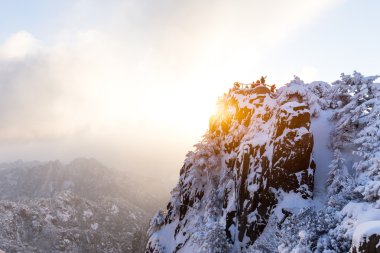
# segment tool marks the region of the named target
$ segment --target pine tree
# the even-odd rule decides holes
[[[377,205],[380,207],[379,198],[380,200],[380,102],[376,100],[380,95],[367,102],[371,102],[370,110],[367,113],[362,119],[366,125],[358,134],[358,138],[354,141],[359,147],[355,153],[361,157],[361,160],[355,164],[355,168],[358,174],[358,178],[357,180],[359,185],[356,189],[356,191],[362,194],[365,200],[374,201],[378,201]]]
[[[223,226],[217,222],[210,223],[210,222],[202,226],[201,231],[197,234],[192,237],[200,246],[197,252],[200,253],[224,253],[229,252],[232,246],[229,242],[226,236],[225,230]]]
[[[328,177],[327,181],[326,183],[329,195],[339,194],[340,193],[346,189],[349,188],[352,183],[351,177],[348,172],[347,168],[345,165],[345,159],[343,158],[339,149],[335,149],[334,154],[333,160],[332,160],[330,165],[329,166],[330,171]]]
[[[360,129],[365,126],[367,114],[371,109],[376,98],[377,85],[373,82],[380,76],[371,76],[365,77],[360,73],[355,71],[352,76],[341,74],[341,79],[333,83],[334,85],[330,99],[332,108],[338,108],[332,119],[336,121],[336,128],[332,135],[332,140],[333,148],[349,148],[355,146],[353,142],[355,136]]]
[[[352,196],[353,184],[353,178],[349,173],[347,168],[345,164],[345,160],[342,155],[339,149],[334,150],[334,157],[330,164],[329,168],[330,170],[326,184],[328,192],[329,198],[329,202],[328,200],[329,205],[335,208],[340,209],[347,203]]]

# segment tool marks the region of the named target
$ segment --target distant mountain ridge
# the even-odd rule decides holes
[[[122,200],[106,199],[100,199],[96,201],[89,200],[79,197],[71,192],[62,192],[51,198],[36,199],[20,202],[0,201],[0,248],[6,252],[112,252],[141,252],[145,236],[146,224],[148,217],[144,211]]]
[[[26,200],[33,198],[50,198],[64,191],[70,190],[77,195],[87,199],[94,200],[104,195],[104,196],[123,199],[148,211],[150,211],[160,205],[158,198],[147,192],[142,191],[143,186],[139,183],[135,182],[138,179],[130,178],[128,174],[118,170],[109,168],[92,158],[78,158],[65,165],[59,161],[40,162],[36,161],[28,162],[17,161],[12,163],[4,163],[0,164],[0,199],[13,201]]]
[[[135,178],[129,178],[127,173],[106,167],[95,159],[79,158],[67,164],[58,161],[42,162],[24,162],[20,161],[0,164],[0,249],[6,252],[125,252],[143,252],[145,242],[147,225],[153,208],[158,208],[160,201],[158,197],[143,191],[140,182],[134,182]]]

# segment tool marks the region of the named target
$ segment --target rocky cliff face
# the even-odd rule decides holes
[[[364,241],[359,244],[358,248],[355,246],[354,245],[351,252],[354,253],[360,253],[358,252],[367,253],[379,253],[380,251],[379,240],[380,242],[380,235],[374,234],[372,235]]]
[[[264,86],[254,88],[234,89],[220,99],[218,113],[211,118],[209,130],[202,141],[196,145],[196,151],[189,153],[181,170],[179,183],[172,192],[172,197],[167,207],[167,213],[160,212],[153,218],[150,230],[150,239],[145,252],[207,252],[211,248],[215,252],[241,252],[256,241],[265,228],[269,218],[283,194],[291,192],[299,195],[306,199],[312,197],[315,164],[312,159],[313,137],[310,131],[310,119],[311,115],[308,102],[299,91],[294,92],[290,90],[274,93]]]

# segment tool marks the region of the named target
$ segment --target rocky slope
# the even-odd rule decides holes
[[[0,201],[0,223],[1,227],[0,236],[0,248],[6,252],[121,252],[140,252],[143,245],[145,228],[145,222],[148,217],[140,208],[129,205],[124,201],[109,199],[102,199],[95,202],[77,196],[69,192],[63,192],[52,198],[31,200],[20,203],[5,201]]]
[[[159,208],[159,199],[141,190],[142,186],[134,187],[136,183],[128,183],[134,180],[117,170],[108,168],[94,159],[79,158],[66,165],[58,161],[50,162],[17,162],[0,165],[0,249],[6,252],[143,252],[146,236],[146,231],[152,208]]]
[[[165,252],[187,252],[202,239],[201,231],[203,226],[221,225],[225,234],[226,248],[232,248],[236,251],[241,251],[254,243],[266,226],[270,215],[284,193],[292,192],[306,199],[312,197],[315,164],[312,158],[313,137],[310,131],[310,120],[311,116],[309,105],[296,93],[277,95],[264,86],[259,86],[254,88],[234,89],[222,98],[218,114],[211,119],[209,131],[194,153],[189,154],[181,171],[179,183],[173,191],[171,200],[168,205],[167,213],[162,222],[151,229],[160,231],[152,234],[146,252],[160,252],[163,247]],[[166,243],[169,237],[174,241],[170,244]]]
[[[201,252],[206,253],[270,252],[293,253],[374,252],[380,251],[378,243],[380,236],[380,183],[379,179],[380,135],[380,85],[374,82],[378,76],[366,77],[355,71],[352,75],[341,75],[341,79],[331,84],[323,82],[304,83],[298,77],[276,91],[264,85],[241,85],[236,83],[232,89],[220,99],[218,112],[210,120],[210,126],[202,141],[196,145],[196,150],[188,154],[180,173],[179,182],[173,190],[166,212],[160,211],[152,219],[149,231],[149,239],[145,253]]]

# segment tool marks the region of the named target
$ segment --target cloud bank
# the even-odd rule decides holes
[[[77,156],[93,156],[111,165],[151,173],[157,173],[178,171],[185,154],[207,128],[208,116],[212,112],[217,96],[225,92],[234,80],[249,81],[270,67],[260,64],[266,53],[298,32],[341,1],[243,1],[166,1],[155,1],[80,1],[64,11],[64,25],[58,29],[49,41],[35,37],[30,31],[16,31],[0,44],[0,160],[27,159],[70,159]],[[317,70],[307,65],[305,72],[315,74]]]

